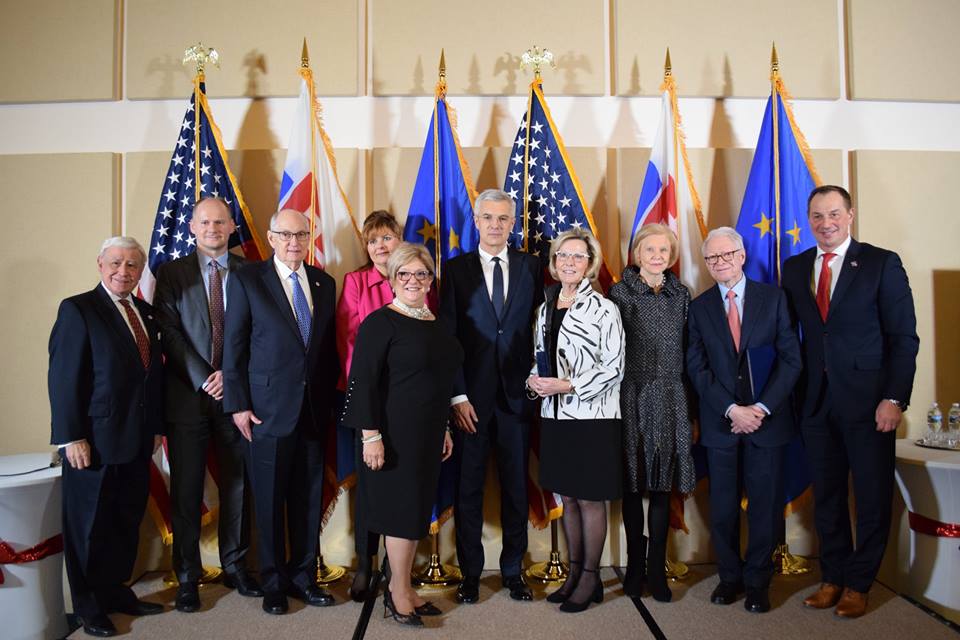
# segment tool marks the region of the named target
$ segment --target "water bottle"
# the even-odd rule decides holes
[[[953,448],[957,447],[960,442],[960,403],[956,402],[952,404],[948,416],[947,445]]]
[[[937,402],[934,402],[928,412],[927,416],[928,430],[926,439],[928,443],[936,446],[940,444],[943,424],[943,416]]]

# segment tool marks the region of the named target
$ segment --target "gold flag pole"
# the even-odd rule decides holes
[[[428,563],[422,570],[413,572],[411,576],[411,582],[415,587],[440,589],[459,585],[462,580],[462,574],[458,567],[440,562],[439,525],[437,531],[431,534],[431,554]]]
[[[548,561],[536,563],[532,565],[527,569],[526,574],[530,579],[544,584],[560,582],[564,581],[569,573],[568,568],[560,559],[558,540],[558,528],[557,519],[550,520],[551,540],[551,549]]]

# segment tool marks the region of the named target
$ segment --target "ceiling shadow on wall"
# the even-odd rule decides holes
[[[557,67],[563,73],[564,83],[561,89],[562,93],[570,95],[574,95],[580,93],[582,89],[580,82],[578,80],[578,74],[582,73],[587,74],[593,73],[590,62],[586,55],[582,53],[578,55],[571,51],[569,51],[558,58]]]
[[[738,213],[730,211],[731,203],[728,187],[730,179],[727,154],[724,150],[737,147],[734,131],[726,107],[724,98],[717,98],[714,102],[714,108],[709,137],[708,147],[714,150],[713,164],[709,187],[710,199],[704,212],[705,222],[708,228],[716,228],[720,226],[735,226]],[[733,94],[733,80],[728,57],[724,55],[724,83],[721,91],[725,97]]]
[[[503,74],[505,83],[500,93],[506,95],[513,95],[517,93],[517,78],[520,61],[520,57],[505,51],[503,55],[498,58],[494,64],[493,72],[494,78]]]

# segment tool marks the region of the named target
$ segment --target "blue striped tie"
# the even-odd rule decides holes
[[[293,272],[289,275],[292,284],[293,298],[293,303],[296,319],[305,348],[309,343],[311,327],[311,316],[308,304],[303,290],[300,284],[297,272]]]

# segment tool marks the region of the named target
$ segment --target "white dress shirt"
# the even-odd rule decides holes
[[[274,259],[274,267],[279,277],[291,309],[296,317],[296,312],[293,301],[293,286],[289,275],[294,272],[286,265],[278,259],[275,254]],[[306,298],[311,315],[313,315],[313,303],[311,289],[303,263],[301,262],[296,272],[298,275],[298,280]]]
[[[831,271],[831,279],[830,290],[831,298],[835,288],[844,260],[845,254],[848,250],[852,239],[849,235],[844,242],[831,252],[836,255],[830,260],[829,266]],[[813,292],[817,291],[822,267],[823,257],[826,252],[817,245],[817,254],[814,265],[813,276]]]
[[[493,259],[495,257],[499,257],[503,275],[503,288],[504,301],[506,301],[508,295],[509,271],[508,248],[505,246],[500,253],[495,256],[478,247],[478,252],[480,260],[488,295],[492,300],[493,290],[493,278],[495,266]]]

